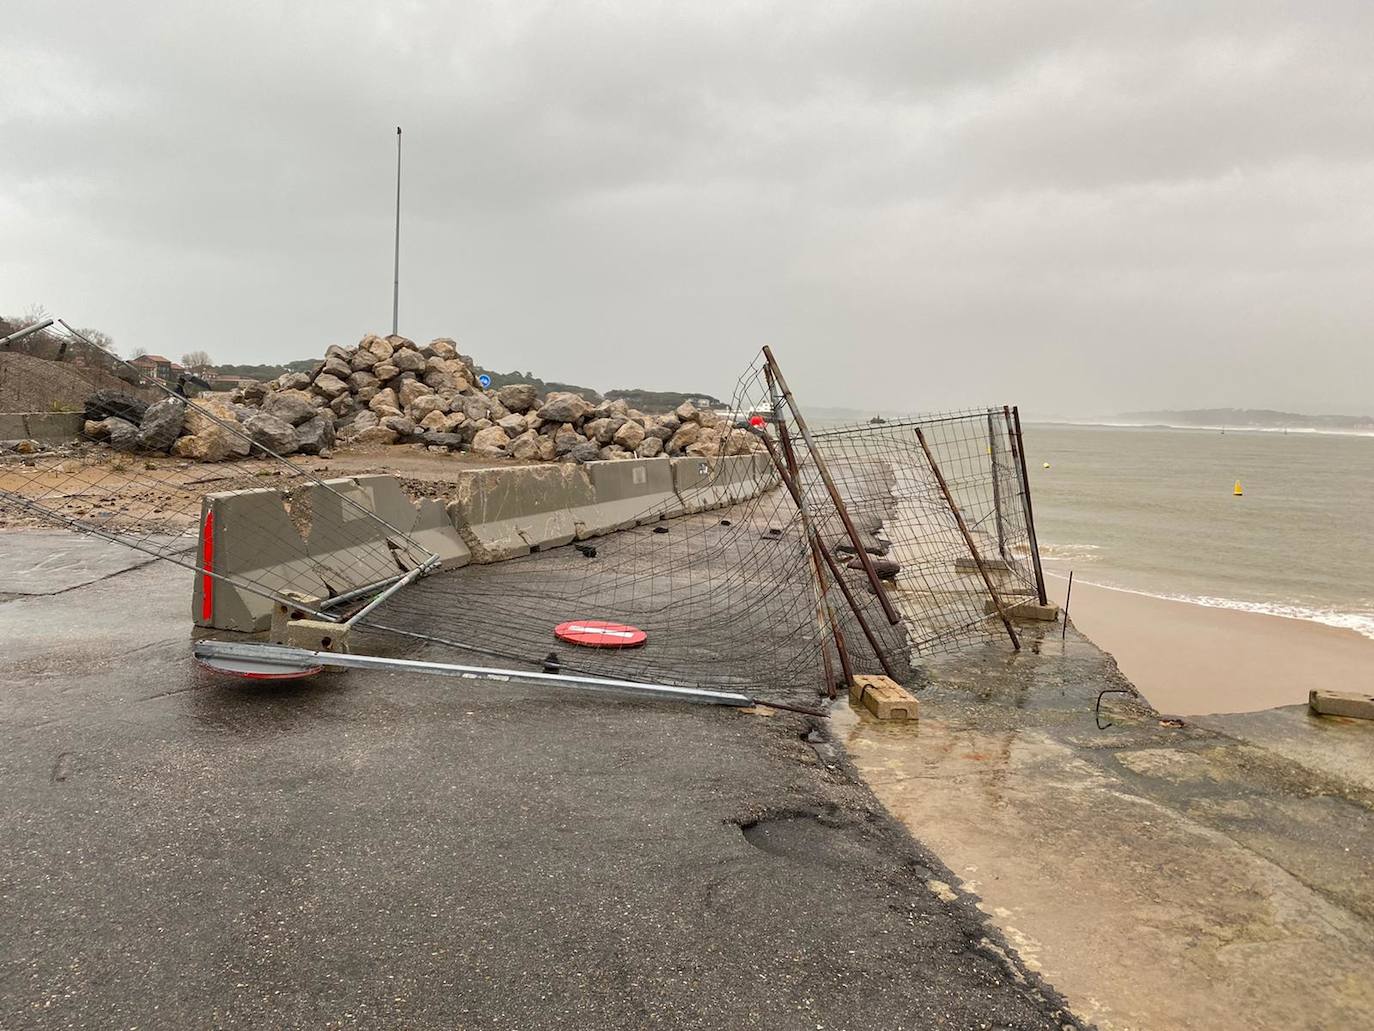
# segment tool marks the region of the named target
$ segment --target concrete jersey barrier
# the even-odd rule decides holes
[[[379,570],[406,571],[414,565],[405,549],[391,546],[386,523],[440,559],[443,568],[499,561],[641,525],[742,502],[778,483],[768,456],[757,454],[712,458],[661,458],[464,470],[456,478],[453,501],[410,500],[392,475],[372,475],[330,480],[297,490],[289,514],[279,491],[264,489],[206,495],[202,505],[201,562],[216,573],[252,583],[271,593],[289,592],[319,601],[375,582]],[[273,601],[228,582],[197,574],[192,611],[198,625],[240,631],[265,630],[270,624]],[[309,526],[303,536],[296,523]]]
[[[382,573],[408,571],[415,559],[405,547],[392,547],[387,541],[402,535],[440,559],[441,568],[455,568],[471,562],[471,553],[449,520],[441,503],[428,498],[412,503],[392,476],[376,475],[332,480],[308,485],[297,492],[291,508],[299,520],[310,525],[304,537],[286,508],[282,494],[273,488],[206,495],[202,503],[198,565],[216,574],[249,583],[272,594],[292,593],[317,602],[375,582]],[[197,625],[246,632],[265,630],[271,625],[273,599],[198,571],[193,592],[193,617]]]

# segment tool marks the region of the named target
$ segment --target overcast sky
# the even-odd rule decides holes
[[[1145,407],[1246,406],[1333,412],[1374,411],[1374,2],[1111,3],[660,3],[152,2],[6,0],[0,56],[0,312],[19,313],[32,304],[168,356],[203,347],[218,361],[277,363],[390,328],[395,125],[405,127],[401,332],[417,339],[451,335],[482,364],[591,385],[726,391],[762,343],[772,344],[803,403],[912,410],[1009,400],[1034,413],[1100,414]]]

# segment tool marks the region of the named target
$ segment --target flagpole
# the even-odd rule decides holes
[[[399,275],[400,210],[401,192],[401,127],[396,128],[397,142],[396,208],[395,227],[395,246],[394,267],[392,336],[398,335]]]

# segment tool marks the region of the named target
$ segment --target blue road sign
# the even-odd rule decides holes
[[[481,374],[478,378],[479,385],[484,389],[489,388],[492,381],[490,376],[486,374]]]

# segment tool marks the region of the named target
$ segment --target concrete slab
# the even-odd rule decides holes
[[[1309,708],[1317,715],[1342,717],[1365,720],[1374,720],[1374,695],[1359,692],[1337,691],[1321,689],[1313,689],[1309,696]]]
[[[1062,645],[1056,628],[1028,625],[1016,656],[990,648],[929,661],[920,724],[907,727],[878,723],[844,705],[835,711],[846,747],[888,808],[924,836],[958,876],[952,887],[974,893],[1027,960],[1065,991],[1076,1014],[1103,1027],[1203,1027],[1222,1030],[1366,1026],[1374,1021],[1374,885],[1366,873],[1374,864],[1374,750],[1318,726],[1331,721],[1288,710],[1270,720],[1223,717],[1169,725],[1133,695],[1111,659],[1072,629]],[[1339,743],[1344,759],[1311,761],[1325,742]],[[1103,698],[1101,731],[1092,712],[1099,690],[1126,690]],[[1301,721],[1300,745],[1286,736]]]

